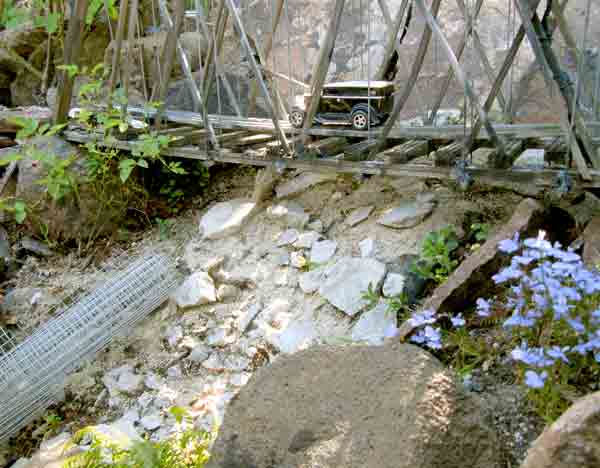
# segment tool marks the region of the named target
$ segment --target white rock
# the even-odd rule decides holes
[[[229,330],[223,327],[219,327],[211,331],[207,338],[207,345],[214,347],[222,347],[233,342],[235,339],[234,337],[229,335]]]
[[[218,371],[233,371],[240,372],[245,370],[250,364],[250,360],[242,356],[223,355],[220,353],[213,353],[207,360],[202,363],[202,366],[209,370]]]
[[[318,184],[331,181],[335,181],[338,175],[334,173],[316,173],[306,172],[308,173],[303,173],[294,178],[279,185],[275,189],[277,198],[282,198],[297,195],[305,191],[309,188]]]
[[[366,258],[372,258],[376,256],[377,252],[377,244],[375,240],[371,238],[367,238],[362,240],[359,244],[360,251],[361,253],[361,257]]]
[[[205,239],[218,239],[229,235],[238,232],[253,214],[257,205],[252,201],[245,199],[235,199],[229,201],[218,203],[211,208],[205,213],[200,222],[200,232]]]
[[[276,245],[279,247],[281,247],[293,244],[297,240],[299,235],[299,231],[295,229],[289,229],[282,232],[278,237]]]
[[[121,393],[130,394],[134,394],[140,392],[143,388],[143,383],[144,379],[143,376],[135,374],[132,366],[127,365],[112,370],[103,377],[102,381],[107,388],[111,396],[117,396]]]
[[[322,283],[324,278],[325,268],[317,268],[307,272],[300,275],[299,280],[299,286],[302,291],[307,294],[311,294],[317,291]]]
[[[173,326],[166,329],[165,336],[168,343],[171,348],[175,348],[179,342],[183,337],[183,330],[181,326]]]
[[[386,303],[381,301],[376,307],[362,314],[360,318],[352,329],[352,341],[365,341],[371,345],[379,345],[383,344],[384,339],[388,330],[397,327],[397,321],[395,312],[388,312],[388,307]]]
[[[232,375],[231,375],[229,380],[230,384],[236,386],[240,387],[246,385],[252,375],[249,373],[237,373]]]
[[[109,440],[111,444],[114,444],[118,447],[124,450],[130,449],[134,443],[141,442],[142,440],[132,422],[121,418],[110,424],[101,424],[90,428],[91,431],[100,435]]]
[[[287,227],[301,229],[309,222],[309,214],[305,212],[302,206],[297,203],[292,201],[288,201],[275,205],[269,207],[266,212],[267,217],[271,219],[282,223]]]
[[[173,298],[177,305],[182,308],[197,306],[215,302],[217,301],[215,285],[211,277],[206,272],[196,272],[186,279],[184,283],[175,291]]]
[[[183,349],[190,350],[194,348],[198,343],[197,339],[191,336],[184,336],[182,340],[180,341],[178,345],[178,349]]]
[[[300,269],[306,266],[307,262],[307,261],[302,252],[292,252],[290,256],[290,262],[291,266],[295,268]]]
[[[308,224],[307,227],[311,230],[315,231],[319,233],[323,233],[325,229],[323,224],[322,221],[318,219]]]
[[[161,427],[162,423],[162,416],[158,413],[153,413],[143,417],[140,421],[141,425],[148,431],[153,431]]]
[[[319,264],[327,263],[334,255],[337,249],[337,242],[333,240],[324,240],[313,243],[312,248],[310,254],[310,258],[311,262]]]
[[[326,271],[326,277],[319,289],[319,294],[334,306],[348,315],[352,316],[364,309],[369,304],[362,296],[370,286],[377,292],[380,288],[386,273],[386,266],[382,263],[370,258],[356,258],[346,257],[339,260]]]
[[[370,216],[374,209],[374,206],[370,205],[370,206],[361,207],[356,209],[352,211],[346,219],[345,222],[349,227],[353,227],[357,225],[365,220]]]
[[[163,386],[164,382],[162,378],[156,374],[152,372],[150,372],[145,376],[144,380],[144,384],[148,389],[153,390],[158,390]]]
[[[289,354],[308,348],[318,337],[318,333],[315,322],[312,318],[306,318],[301,320],[292,321],[278,337],[278,347],[281,352]]]
[[[519,167],[532,167],[543,168],[545,165],[544,150],[528,149],[523,152],[515,161],[512,166]]]
[[[281,266],[288,266],[290,263],[290,253],[286,251],[287,252],[281,252],[276,256],[275,261],[276,265]]]
[[[258,302],[251,305],[245,310],[237,317],[236,325],[238,329],[241,333],[244,333],[258,314],[262,311],[262,304]]]
[[[225,301],[237,298],[239,294],[239,290],[236,286],[228,284],[221,284],[217,290],[217,297],[219,301]]]
[[[123,414],[122,419],[129,421],[135,424],[135,423],[139,421],[140,419],[139,411],[135,408],[132,408],[128,410]]]
[[[322,236],[318,233],[314,231],[309,231],[299,234],[297,239],[293,244],[294,247],[300,249],[310,249],[314,243],[318,241]]]
[[[384,226],[399,229],[403,229],[415,227],[423,221],[433,211],[434,205],[431,203],[405,202],[399,206],[388,210],[378,219],[377,223]]]
[[[188,357],[189,360],[196,363],[201,363],[207,359],[210,355],[212,351],[210,347],[203,344],[199,344],[193,349]]]
[[[178,379],[182,377],[183,375],[181,370],[179,366],[175,365],[176,366],[169,367],[167,370],[167,376],[172,379]]]
[[[38,455],[35,457],[41,462],[51,462],[62,456],[64,452],[68,449],[68,445],[72,438],[72,434],[68,432],[64,432],[41,443]]]
[[[11,465],[11,468],[29,468],[29,464],[31,463],[31,459],[27,458],[21,458]],[[3,460],[4,463],[8,463],[8,460]]]
[[[403,293],[405,289],[406,285],[406,275],[397,273],[388,273],[385,280],[383,285],[382,292],[385,297],[394,297],[399,295]]]

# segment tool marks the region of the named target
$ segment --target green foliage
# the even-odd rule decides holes
[[[420,257],[412,266],[414,272],[425,279],[432,280],[439,284],[445,281],[458,264],[457,260],[452,258],[452,255],[459,246],[458,240],[455,232],[453,226],[447,226],[437,231],[433,231],[428,234],[423,243],[421,250]]]
[[[490,226],[488,223],[473,223],[471,226],[471,231],[475,239],[478,243],[485,242],[489,236]]]
[[[44,421],[45,419],[46,428],[45,437],[50,437],[57,433],[63,421],[61,417],[56,414],[51,412],[45,416]]]
[[[12,0],[5,0],[4,10],[0,14],[2,15],[0,18],[0,25],[1,25],[8,29],[13,29],[18,27],[23,24],[28,20],[30,15],[28,9],[21,7],[15,6],[15,2]]]
[[[91,25],[97,16],[106,3],[108,8],[108,13],[111,19],[116,19],[118,16],[118,11],[116,7],[116,0],[91,0],[88,6],[88,9],[86,17],[86,24]]]
[[[368,303],[368,307],[371,308],[375,307],[378,303],[380,299],[380,296],[378,292],[374,288],[372,283],[370,283],[367,290],[362,292],[362,299],[366,301]]]
[[[156,222],[158,226],[159,233],[159,237],[161,241],[168,239],[172,231],[175,221],[172,219],[166,219],[156,218]]]
[[[409,316],[410,312],[407,295],[404,293],[390,298],[386,298],[387,310],[385,311],[389,314],[395,314],[397,317],[399,323],[403,323]]]
[[[448,332],[447,336],[448,350],[451,356],[450,361],[453,368],[461,375],[471,374],[472,370],[482,365],[491,353],[490,348],[484,340],[478,337],[465,328],[457,328]]]

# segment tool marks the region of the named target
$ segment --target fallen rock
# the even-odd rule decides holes
[[[205,239],[215,239],[222,238],[240,231],[243,226],[254,213],[257,205],[252,201],[245,199],[236,199],[228,201],[217,203],[205,213],[200,222],[200,232]]]
[[[175,348],[179,342],[183,339],[183,330],[181,326],[174,326],[167,328],[164,335],[168,343],[171,348]]]
[[[199,344],[193,348],[188,358],[191,361],[195,363],[201,363],[208,359],[213,350],[210,347],[203,344]]]
[[[368,258],[359,258],[343,257],[325,272],[325,278],[319,289],[319,294],[334,306],[348,315],[352,316],[364,309],[369,303],[362,297],[370,285],[374,291],[379,291],[386,273],[386,265],[376,260]]]
[[[325,268],[316,268],[316,269],[306,272],[300,275],[299,280],[299,286],[302,291],[307,294],[311,294],[317,291],[321,285],[325,272]]]
[[[240,333],[244,333],[248,328],[252,322],[256,317],[262,310],[262,304],[257,302],[250,305],[247,309],[242,311],[237,318],[236,322],[236,326],[240,332]]]
[[[236,299],[240,293],[239,288],[233,285],[225,284],[221,284],[217,290],[217,297],[219,301],[223,302]]]
[[[257,172],[255,180],[255,185],[253,193],[253,201],[258,204],[263,202],[272,197],[275,186],[281,177],[274,168],[264,168]]]
[[[54,255],[54,252],[44,243],[33,239],[29,237],[25,237],[19,242],[18,250],[26,252],[42,257],[50,257]]]
[[[394,297],[404,297],[407,305],[414,305],[420,297],[424,291],[426,286],[426,280],[412,271],[412,266],[419,258],[415,255],[404,255],[399,258],[398,262],[388,267],[390,271],[385,279],[382,290],[384,296],[389,298]]]
[[[376,256],[377,252],[377,241],[371,238],[367,238],[362,240],[359,244],[359,248],[361,253],[361,257],[366,258],[372,258]]]
[[[371,345],[382,345],[387,334],[392,329],[397,328],[397,320],[396,313],[388,310],[388,304],[381,300],[373,309],[363,313],[352,329],[352,341],[364,341]]]
[[[395,343],[391,346],[340,348],[319,346],[277,359],[274,363],[259,370],[229,405],[206,468],[229,467],[304,467],[337,468],[361,467],[370,468],[498,468],[502,466],[502,453],[484,400],[477,395],[466,392],[454,376],[434,357],[414,346]]]
[[[300,269],[304,268],[307,265],[307,261],[302,252],[292,252],[290,256],[290,265],[295,268]]]
[[[430,215],[434,208],[434,204],[430,203],[421,203],[413,201],[406,202],[397,207],[388,210],[378,219],[377,223],[384,226],[399,229],[405,229],[414,227],[421,223],[426,217]]]
[[[276,192],[276,197],[280,199],[297,195],[316,185],[326,182],[335,181],[338,176],[334,173],[317,173],[308,172],[300,174],[296,177],[277,186],[275,190]]]
[[[529,450],[521,468],[595,468],[600,466],[600,391],[586,396],[577,401],[538,437]]]
[[[345,221],[345,224],[349,226],[349,227],[353,227],[359,224],[365,220],[370,216],[373,211],[375,207],[371,205],[359,208],[358,208],[351,212]]]
[[[297,240],[293,243],[293,247],[300,249],[310,249],[314,243],[321,239],[322,237],[320,234],[314,231],[308,231],[298,235]]]
[[[317,219],[317,220],[311,222],[307,225],[308,229],[315,231],[322,234],[325,230],[324,226],[322,221]]]
[[[315,321],[311,317],[307,317],[292,322],[279,334],[274,337],[275,339],[269,341],[281,352],[287,354],[291,354],[307,348],[314,343],[319,336]]]
[[[143,428],[148,431],[154,431],[162,426],[162,418],[159,412],[155,412],[145,416],[141,418],[140,422]]]
[[[195,272],[173,293],[173,299],[179,308],[184,308],[202,305],[214,302],[217,300],[215,285],[211,277],[206,272]]]
[[[295,229],[288,229],[280,234],[278,238],[276,243],[277,247],[281,247],[291,245],[298,240],[299,235],[299,231]]]
[[[337,249],[337,242],[332,240],[324,240],[322,241],[318,241],[312,244],[310,255],[311,262],[318,264],[323,264],[328,262],[334,255]]]
[[[288,201],[275,205],[269,207],[266,212],[268,218],[282,223],[287,227],[292,228],[303,229],[309,221],[309,215],[304,210],[302,206],[297,203],[292,201]]]
[[[585,229],[583,234],[584,246],[582,258],[585,264],[590,268],[595,268],[600,266],[600,216],[595,216],[589,223]]]
[[[109,371],[103,378],[102,381],[108,390],[110,395],[114,397],[119,395],[121,393],[129,395],[133,395],[142,391],[144,384],[144,377],[140,375],[135,374],[132,366],[126,365]]]

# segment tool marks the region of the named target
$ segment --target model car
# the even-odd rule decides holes
[[[372,126],[380,125],[388,118],[393,106],[394,83],[389,81],[364,81],[331,82],[325,85],[319,100],[319,106],[313,122],[325,125],[350,125],[356,130],[366,130]],[[289,121],[294,128],[301,128],[304,124],[307,109],[312,98],[312,94],[305,94],[296,98],[296,103],[289,115]]]

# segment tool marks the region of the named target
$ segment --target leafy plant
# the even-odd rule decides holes
[[[46,428],[45,437],[49,437],[57,433],[63,421],[61,417],[54,413],[50,413],[45,416],[45,420]]]
[[[402,323],[407,317],[409,313],[408,299],[406,293],[401,294],[390,298],[386,298],[387,310],[387,314],[396,314],[398,321],[398,323]]]
[[[378,292],[374,288],[372,283],[370,283],[367,290],[362,293],[362,299],[366,301],[368,303],[368,307],[371,308],[375,307],[378,303],[380,299],[380,296]]]
[[[174,225],[174,219],[166,219],[156,218],[156,222],[158,226],[159,232],[159,237],[161,241],[168,239],[170,235]]]
[[[471,226],[471,231],[474,236],[475,240],[479,243],[486,241],[489,235],[490,227],[488,223],[473,223]]]
[[[430,232],[424,240],[419,259],[412,266],[413,271],[417,274],[426,279],[432,280],[439,284],[446,281],[451,272],[457,267],[458,261],[452,258],[452,254],[459,246],[458,240],[455,232],[452,226],[447,226],[437,231]]]

